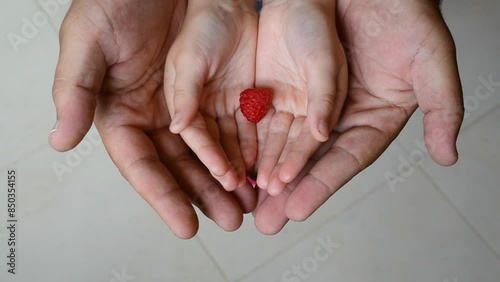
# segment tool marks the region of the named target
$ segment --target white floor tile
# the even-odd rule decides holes
[[[220,273],[207,255],[197,240],[180,240],[173,236],[169,230],[148,205],[141,199],[121,176],[109,159],[102,145],[95,145],[92,150],[80,151],[81,161],[76,163],[76,156],[68,164],[66,157],[73,153],[59,154],[46,147],[31,158],[15,164],[19,176],[18,205],[18,274],[14,276],[7,275],[5,262],[0,265],[0,281],[12,282],[17,281],[61,282],[68,281],[115,281],[225,281]],[[54,162],[69,166],[73,170],[65,175],[61,183],[52,167]],[[1,211],[5,210],[6,190],[1,189]],[[2,257],[6,254],[5,244],[0,244]],[[0,215],[0,222],[5,222],[5,215],[2,211]],[[1,175],[7,175],[2,170]]]
[[[0,11],[0,34],[5,35],[0,42],[0,60],[3,64],[0,69],[2,102],[0,106],[0,117],[2,121],[0,125],[0,169],[9,164],[47,144],[48,134],[55,122],[55,109],[52,103],[51,89],[54,72],[58,54],[58,40],[53,30],[49,27],[47,15],[42,12],[32,1],[25,1],[5,0]]]
[[[61,25],[68,10],[71,5],[72,0],[33,0],[49,17],[51,24],[51,26],[54,30],[59,31]]]
[[[234,281],[272,258],[277,254],[288,248],[298,240],[317,229],[335,216],[341,213],[382,183],[385,187],[384,171],[397,171],[397,163],[392,161],[404,152],[394,143],[375,164],[354,179],[340,190],[310,218],[302,223],[295,223],[291,222],[278,234],[274,236],[263,236],[255,228],[252,216],[247,216],[241,229],[233,233],[225,233],[213,223],[206,220],[201,221],[199,237],[226,274],[230,281]]]
[[[500,154],[500,108],[474,124],[466,131],[462,135],[458,143],[461,153],[459,161],[456,165],[450,168],[442,168],[434,164],[423,166],[425,170],[446,195],[496,251],[500,255]]]
[[[362,281],[385,282],[455,281],[478,282],[497,282],[500,275],[499,262],[493,254],[479,239],[458,215],[445,199],[421,173],[416,173],[405,183],[405,188],[392,192],[388,189],[381,188],[353,208],[326,224],[322,229],[308,237],[244,279],[243,282],[272,281],[304,281],[319,282],[330,281],[357,282]],[[323,246],[330,242],[329,249]]]

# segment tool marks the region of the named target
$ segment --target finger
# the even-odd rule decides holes
[[[268,138],[267,137],[269,132],[269,128],[271,121],[275,114],[275,110],[272,106],[266,115],[260,122],[256,124],[257,134],[257,156],[256,167],[259,167],[262,159],[262,152],[263,152]],[[256,178],[256,174],[254,178],[255,180]]]
[[[292,146],[291,150],[287,155],[283,163],[279,172],[279,178],[282,182],[287,183],[292,182],[307,163],[309,159],[320,146],[322,142],[319,142],[311,135],[309,125],[305,122],[303,128],[299,136]]]
[[[218,123],[220,134],[220,142],[223,149],[236,172],[238,181],[238,186],[243,186],[246,182],[246,167],[240,150],[240,146],[238,140],[238,130],[236,122],[234,116],[226,115],[218,118]]]
[[[267,188],[270,176],[278,161],[287,142],[290,128],[295,117],[292,114],[284,112],[278,112],[273,117],[270,123],[266,141],[258,168],[257,183],[260,188]]]
[[[279,158],[278,162],[273,169],[270,177],[267,189],[269,194],[272,196],[278,196],[285,188],[287,184],[280,179],[280,173],[283,163],[294,146],[297,145],[299,135],[301,134],[301,129],[303,128],[305,117],[296,117],[293,121],[289,131],[285,147],[282,149],[280,158]]]
[[[182,138],[198,157],[203,164],[208,168],[210,172],[221,184],[227,191],[232,191],[239,186],[238,176],[235,169],[230,163],[220,145],[215,142],[212,138],[206,127],[206,123],[199,113],[198,116],[191,125],[184,130],[181,134]]]
[[[255,125],[247,120],[243,115],[239,109],[235,115],[236,119],[238,134],[239,143],[241,154],[243,158],[246,169],[251,167],[255,164],[257,157],[258,144],[257,141],[257,129]]]
[[[169,129],[173,132],[177,134],[181,132],[195,120],[198,111],[200,98],[202,94],[202,90],[208,74],[208,66],[202,54],[197,50],[189,49],[185,50],[181,50],[179,55],[178,52],[172,52],[167,59],[167,65],[172,61],[173,67],[167,67],[167,71],[173,71],[175,75],[168,73],[165,77],[174,77],[173,89],[166,89],[167,100],[169,104],[169,108],[172,118],[172,122]],[[182,48],[182,39],[178,44],[174,45],[171,49]],[[175,56],[175,58],[170,57]]]
[[[269,198],[269,194],[268,194],[266,189],[261,189],[257,186],[256,186],[257,202],[256,206],[253,212],[251,213],[255,216],[259,209],[261,204],[265,201],[268,196]]]
[[[300,181],[309,171],[320,157],[321,159],[331,147],[336,140],[337,136],[333,133],[330,139],[321,146],[311,158],[310,160],[295,180],[288,184],[287,184],[285,189],[286,193],[282,193],[277,197],[272,197],[268,195],[267,190],[258,189],[258,202],[253,214],[255,218],[257,228],[264,234],[274,234],[280,231],[285,226],[289,219],[286,215],[286,210],[281,207],[286,207],[286,203],[290,195]]]
[[[456,146],[456,142],[463,118],[464,110],[461,84],[458,72],[456,57],[456,52],[452,38],[443,22],[443,25],[436,28],[436,32],[440,33],[433,42],[433,37],[421,48],[415,58],[412,69],[413,85],[419,106],[424,114],[424,137],[427,148],[430,155],[438,164],[447,166],[455,163],[458,159],[458,154]],[[442,34],[446,34],[444,39]]]
[[[189,149],[178,135],[173,134],[167,129],[155,131],[150,137],[154,144],[163,163],[174,176],[182,190],[190,197],[192,203],[196,205],[206,216],[214,221],[218,226],[227,231],[233,231],[237,229],[241,226],[243,218],[242,209],[236,199],[230,194],[225,191],[220,185],[210,174],[206,168],[197,159],[193,157]]]
[[[285,207],[287,200],[290,191],[286,190],[278,196],[274,197],[265,195],[259,196],[261,201],[258,207],[254,213],[255,223],[256,228],[262,233],[268,235],[273,235],[278,233],[285,226],[289,219],[286,215],[285,211]],[[258,193],[262,193],[264,194],[266,193],[265,189]]]
[[[255,208],[257,203],[257,198],[256,191],[252,186],[251,184],[247,182],[242,186],[239,187],[231,193],[236,200],[239,204],[243,212],[244,213],[248,213],[252,212]]]
[[[309,171],[299,182],[287,201],[285,209],[287,217],[295,221],[302,221],[306,219],[315,211],[332,195],[341,187],[361,171],[377,159],[392,141],[387,136],[394,138],[396,134],[387,134],[375,128],[366,126],[360,126],[348,130],[340,135],[331,148]]]
[[[73,26],[64,26],[61,30],[60,42],[61,48],[53,86],[53,99],[56,107],[57,117],[56,127],[52,130],[49,138],[49,142],[52,147],[59,151],[66,151],[71,149],[77,145],[83,138],[90,128],[93,122],[97,96],[101,86],[106,70],[106,60],[97,40],[85,40],[74,32]]]
[[[141,197],[143,197],[169,227],[175,235],[180,238],[187,239],[193,237],[196,233],[198,229],[198,221],[196,213],[187,197],[180,189],[174,177],[160,161],[151,140],[140,130],[132,127],[122,126],[111,129],[107,128],[102,133],[103,141],[112,159],[124,177],[131,184]]]
[[[337,71],[335,67],[336,62],[332,59],[331,61],[327,60],[322,62],[318,62],[307,71],[308,89],[308,97],[307,120],[312,135],[317,141],[322,142],[327,141],[332,130],[339,116],[346,96],[347,80],[347,67],[342,67],[339,73],[337,83]]]

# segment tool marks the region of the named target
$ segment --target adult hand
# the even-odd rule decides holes
[[[265,188],[269,194],[276,196],[280,194],[285,188],[299,173],[312,155],[329,136],[341,112],[347,91],[347,65],[343,49],[337,34],[335,19],[335,11],[336,1],[320,0],[291,1],[287,0],[266,0],[260,16],[256,68],[256,86],[270,89],[273,93],[273,109],[257,126],[259,145],[259,153],[257,183],[260,188]]]
[[[269,197],[264,190],[259,191],[258,206],[254,213],[257,227],[262,233],[275,234],[290,220],[301,221],[306,219],[343,185],[377,159],[397,136],[418,106],[424,112],[424,138],[429,154],[438,164],[448,166],[457,162],[456,141],[463,117],[463,104],[460,79],[458,73],[454,43],[449,31],[441,15],[437,1],[405,0],[393,1],[339,0],[337,13],[341,27],[341,38],[347,50],[349,67],[349,91],[343,113],[329,143],[319,150],[308,166],[294,182],[288,185],[286,191],[277,197]],[[373,29],[374,14],[379,16],[379,29]]]
[[[173,133],[179,133],[184,140],[220,183],[229,191],[247,184],[245,169],[254,165],[257,153],[257,136],[255,125],[247,121],[239,110],[239,94],[247,88],[253,87],[255,76],[255,55],[258,20],[254,0],[190,0],[185,20],[181,32],[172,47],[167,57],[165,79],[165,92],[170,114],[173,118],[170,128]]]
[[[112,159],[122,174],[142,197],[147,201],[176,235],[182,238],[190,238],[197,232],[198,220],[190,200],[197,204],[204,213],[225,230],[236,230],[242,222],[242,212],[252,210],[255,202],[254,192],[250,186],[244,186],[232,194],[225,192],[198,160],[192,156],[188,148],[180,138],[169,131],[170,119],[165,101],[163,87],[164,67],[168,51],[180,29],[186,10],[187,1],[141,0],[107,1],[89,0],[74,0],[62,26],[60,36],[61,50],[53,87],[53,96],[57,111],[58,127],[50,134],[50,143],[56,150],[63,151],[71,149],[80,142],[90,128],[95,115],[95,124]]]

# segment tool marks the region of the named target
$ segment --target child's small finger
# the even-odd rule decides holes
[[[239,183],[237,174],[235,170],[228,160],[220,145],[215,142],[212,138],[206,127],[204,120],[199,113],[198,116],[192,124],[183,131],[182,131],[181,136],[186,143],[193,151],[210,172],[221,184],[227,191],[231,191],[237,188]]]
[[[246,182],[246,169],[242,154],[240,150],[240,146],[238,140],[238,130],[236,122],[233,116],[227,115],[222,117],[218,118],[218,123],[220,135],[220,143],[223,149],[237,174],[238,178],[238,186],[243,186]]]
[[[262,157],[259,163],[257,181],[258,186],[265,189],[268,185],[269,179],[273,170],[281,157],[281,154],[287,142],[290,128],[294,120],[294,116],[291,113],[280,112],[275,114],[270,123],[269,130],[265,146],[262,153]]]
[[[286,183],[282,181],[281,180],[279,176],[281,170],[282,164],[283,163],[280,163],[276,165],[271,174],[267,189],[269,195],[274,197],[280,195],[282,192],[286,187]]]
[[[308,124],[304,123],[302,130],[299,136],[293,145],[290,151],[287,155],[284,161],[279,174],[279,179],[285,183],[289,183],[293,181],[307,163],[310,158],[316,151],[320,147],[321,143],[314,138],[310,132]]]
[[[252,167],[255,163],[257,158],[258,147],[257,138],[257,129],[255,124],[247,121],[247,120],[243,115],[239,109],[235,115],[237,125],[238,129],[238,136],[240,149],[246,168]]]

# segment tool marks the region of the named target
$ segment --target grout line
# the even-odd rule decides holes
[[[495,258],[500,262],[500,255],[495,250],[480,233],[468,219],[463,212],[459,209],[442,189],[434,180],[423,168],[423,166],[415,167],[418,171],[424,175],[427,179],[441,195],[445,198],[446,202],[450,205],[457,214],[472,231],[487,248],[488,250],[492,252]],[[408,154],[411,153],[405,147],[401,148]],[[475,123],[480,120],[478,119],[474,124]],[[480,117],[483,118],[485,117]]]
[[[49,15],[48,18],[48,25],[52,31],[56,34],[57,37],[59,37],[59,30],[57,26],[55,24],[53,20]],[[39,1],[33,0],[32,0],[35,4],[39,11],[44,11],[42,7],[40,5]],[[56,3],[58,4],[57,0]]]
[[[0,171],[3,171],[11,167],[16,167],[16,166],[19,162],[23,161],[29,157],[42,151],[46,148],[47,148],[47,145],[46,144],[37,147],[26,153],[15,159],[17,160],[13,161],[6,165],[2,167],[0,167]]]
[[[222,268],[216,260],[215,258],[210,252],[204,243],[200,238],[201,237],[197,236],[195,238],[201,246],[202,248],[209,258],[213,263],[218,271],[221,275],[223,277],[224,281],[229,282],[229,280],[226,274],[223,270]]]
[[[471,123],[466,125],[461,128],[461,132],[459,133],[464,133],[473,126],[491,114],[499,109],[500,103],[500,102],[498,102],[490,109],[484,113],[480,115],[475,119],[473,119]]]
[[[473,232],[480,240],[492,253],[496,259],[500,262],[500,256],[491,245],[481,234],[475,227],[471,222],[465,215],[449,198],[440,187],[430,176],[427,172],[422,169],[421,171],[424,175],[431,183],[434,187],[440,194],[444,196],[444,197],[448,203],[455,211],[459,216]]]
[[[370,196],[385,187],[384,182],[382,182],[362,196],[355,200],[353,202],[337,213],[329,217],[320,223],[317,227],[310,229],[310,231],[303,235],[286,246],[285,246],[273,256],[259,264],[255,267],[239,278],[233,282],[240,282],[247,278],[252,274],[256,272],[263,267],[269,263],[273,261],[283,254],[289,251],[303,241],[312,235],[315,234],[322,229],[336,218],[342,215],[353,208],[358,205]]]

